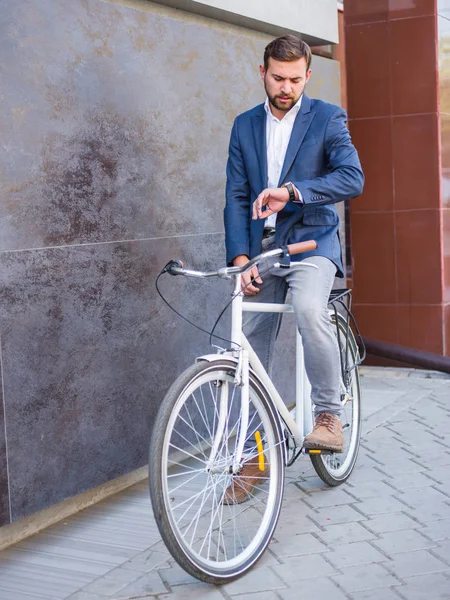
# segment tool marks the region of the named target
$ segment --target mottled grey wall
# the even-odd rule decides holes
[[[265,42],[246,33],[119,6],[98,0],[0,0],[0,94],[3,102],[0,117],[0,322],[3,394],[0,405],[0,524],[32,513],[147,463],[148,436],[157,406],[174,377],[199,353],[208,351],[207,338],[174,317],[156,295],[154,284],[159,269],[172,256],[183,257],[188,264],[209,268],[224,262],[222,216],[225,165],[229,132],[234,115],[264,99],[257,69]],[[178,309],[204,326],[210,326],[227,299],[228,283],[187,281],[175,277],[160,284]],[[339,86],[336,64],[317,58],[316,83],[320,97],[338,102]],[[285,342],[281,356],[290,354],[290,342]],[[281,362],[280,375],[287,370]]]

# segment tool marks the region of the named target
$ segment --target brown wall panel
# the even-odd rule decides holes
[[[437,5],[434,0],[371,2],[345,0],[346,59],[349,70],[347,78],[351,132],[360,151],[366,178],[365,190],[361,198],[351,204],[352,244],[354,271],[355,311],[363,319],[362,334],[381,340],[395,342],[418,349],[444,353],[444,306],[447,282],[446,229],[442,207],[447,205],[450,194],[447,173],[450,168],[448,117],[445,112],[450,65],[449,22],[438,14],[445,10],[444,0]]]

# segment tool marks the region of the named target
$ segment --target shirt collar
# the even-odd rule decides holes
[[[287,117],[293,115],[291,116],[296,116],[300,110],[303,97],[303,93],[299,99],[296,103],[285,116],[283,120]],[[270,99],[266,98],[264,105],[265,110],[267,115],[277,121],[281,121],[276,117],[274,116],[270,109],[269,100]]]

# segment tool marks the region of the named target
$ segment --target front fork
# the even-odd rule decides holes
[[[241,292],[241,275],[236,275],[235,288],[233,292],[232,313],[232,331],[231,338],[233,349],[238,355],[238,362],[236,366],[234,383],[241,388],[241,414],[239,430],[237,434],[236,449],[232,466],[232,473],[235,474],[240,470],[249,421],[249,356],[247,351],[243,350],[242,345],[242,306],[243,298]],[[220,396],[217,429],[212,446],[208,464],[208,470],[214,470],[215,459],[221,443],[223,443],[223,436],[228,420],[228,407],[229,387],[227,382],[224,382],[220,389]]]

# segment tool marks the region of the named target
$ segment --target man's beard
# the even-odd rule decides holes
[[[295,97],[291,95],[285,96],[280,95],[276,96],[271,95],[268,90],[265,79],[264,80],[264,85],[265,91],[269,100],[269,103],[278,110],[285,112],[289,112],[299,99],[301,95],[302,95],[304,91],[306,86],[304,86],[299,95]],[[281,103],[279,100],[280,97],[287,97],[291,98],[291,102],[287,103]]]
[[[282,96],[280,97],[286,98],[288,97],[292,100],[288,103],[281,103],[279,100],[280,96],[274,96],[267,94],[270,103],[278,110],[286,112],[290,111],[299,99],[291,96]],[[267,93],[267,89],[266,92]]]

